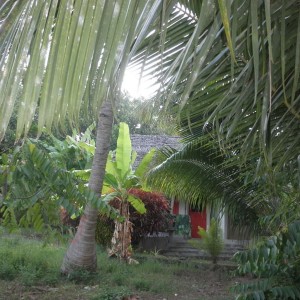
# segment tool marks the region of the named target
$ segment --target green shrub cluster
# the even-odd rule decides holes
[[[259,300],[270,299],[286,300],[291,299],[300,299],[300,220],[292,223],[282,231],[276,235],[257,245],[253,248],[236,254],[234,258],[238,264],[237,273],[240,275],[251,275],[254,279],[249,282],[245,282],[237,285],[234,290],[239,293],[237,299],[242,300],[250,300],[255,299]]]
[[[130,206],[130,220],[133,224],[132,241],[133,245],[137,245],[143,236],[165,230],[169,228],[171,219],[169,204],[168,200],[161,194],[152,192],[147,192],[140,189],[131,189],[130,194],[142,200],[145,206],[146,210],[146,214],[139,214],[134,208]],[[112,237],[114,229],[114,221],[103,214],[99,214],[97,222],[96,232],[95,237],[97,243],[105,247],[109,247]],[[109,203],[114,207],[118,208],[114,200]]]

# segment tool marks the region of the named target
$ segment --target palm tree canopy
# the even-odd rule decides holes
[[[280,0],[270,1],[218,0],[218,4],[213,1],[184,0],[178,1],[138,1],[134,0],[92,1],[69,0],[41,1],[34,0],[20,1],[6,0],[0,8],[0,22],[1,58],[0,62],[1,82],[0,116],[1,120],[0,137],[4,134],[13,110],[18,109],[17,137],[28,131],[32,118],[39,113],[39,131],[45,126],[50,129],[53,122],[64,125],[65,119],[76,120],[83,103],[86,109],[92,108],[96,111],[109,91],[118,89],[127,63],[130,58],[133,66],[142,66],[144,74],[153,74],[162,84],[165,97],[164,105],[174,104],[181,113],[181,118],[187,120],[186,132],[199,129],[209,123],[213,125],[222,146],[233,143],[241,148],[244,154],[251,154],[252,149],[258,149],[267,165],[281,167],[291,159],[295,160],[299,152],[300,137],[297,133],[300,128],[300,95],[299,91],[300,69],[300,6],[297,0],[284,1]]]
[[[16,1],[6,0],[0,7],[0,39],[1,43],[0,50],[0,91],[1,95],[0,104],[0,140],[2,139],[13,111],[17,109],[17,138],[28,132],[33,117],[38,113],[38,121],[39,133],[43,127],[51,129],[53,123],[64,126],[66,117],[69,121],[76,121],[84,103],[85,110],[91,109],[96,112],[105,98],[106,99],[111,91],[118,91],[127,62],[130,57],[130,50],[135,40],[141,40],[146,33],[148,26],[159,15],[161,0],[150,1],[124,0],[92,0],[88,1],[70,0],[50,0],[40,1],[36,0]]]
[[[0,140],[3,136],[13,110],[18,109],[17,138],[28,131],[32,118],[38,113],[39,132],[44,127],[50,129],[53,123],[63,126],[66,118],[77,121],[80,108],[97,110],[105,98],[112,97],[111,91],[118,91],[126,64],[130,59],[132,67],[142,67],[142,72],[158,79],[162,84],[159,104],[179,112],[183,133],[189,141],[208,134],[217,138],[222,149],[229,154],[233,151],[238,154],[243,165],[256,164],[258,171],[273,173],[284,168],[290,168],[295,178],[300,145],[299,128],[300,101],[299,84],[300,60],[300,6],[297,0],[256,1],[234,0],[203,1],[195,0],[167,1],[139,1],[135,0],[91,1],[68,0],[42,1],[33,0],[23,1],[6,0],[0,8],[0,34],[1,46],[0,69],[1,74],[0,89],[2,96],[0,100]]]
[[[283,1],[279,0],[270,1],[218,0],[219,6],[213,1],[181,1],[172,9],[165,9],[166,19],[164,25],[152,31],[133,58],[131,64],[133,69],[143,63],[143,72],[157,78],[161,83],[161,98],[158,104],[168,108],[173,107],[180,117],[182,131],[188,141],[194,140],[206,134],[214,135],[225,152],[238,148],[241,163],[246,164],[250,161],[264,171],[277,172],[291,163],[297,172],[297,162],[300,151],[300,76],[300,5],[298,0]]]

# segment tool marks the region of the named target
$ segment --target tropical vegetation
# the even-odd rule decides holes
[[[207,231],[203,228],[199,227],[198,230],[198,235],[202,237],[203,241],[203,249],[207,251],[211,257],[214,264],[217,264],[218,258],[222,251],[224,247],[224,244],[222,231],[219,224],[217,220],[213,219],[212,219],[209,227]]]
[[[79,298],[85,300],[118,300],[124,298],[143,296],[144,299],[168,298],[175,297],[179,299],[186,297],[193,299],[199,295],[202,299],[227,300],[232,294],[229,289],[230,284],[238,279],[232,278],[227,271],[221,268],[216,271],[209,271],[209,264],[202,265],[197,262],[180,262],[158,256],[143,253],[136,256],[141,264],[135,265],[122,264],[117,260],[108,258],[105,250],[97,248],[97,257],[100,267],[97,272],[91,273],[83,269],[74,271],[67,277],[60,274],[59,269],[66,247],[65,243],[43,245],[42,241],[18,235],[6,237],[1,237],[0,250],[0,282],[1,294],[0,298],[7,299],[31,298],[35,297],[43,300],[56,298],[60,300],[65,299]],[[215,285],[219,288],[213,290],[208,287]],[[207,277],[200,276],[205,269]],[[205,285],[209,289],[204,289]]]
[[[105,179],[102,193],[105,194],[103,201],[110,202],[112,199],[122,219],[116,219],[115,224],[114,233],[112,239],[111,248],[109,252],[109,256],[116,256],[129,263],[135,262],[131,257],[132,247],[131,242],[132,228],[132,224],[130,221],[130,216],[129,205],[131,204],[140,214],[144,214],[146,211],[144,204],[140,199],[135,197],[130,193],[130,189],[140,186],[139,178],[132,169],[133,164],[137,155],[132,149],[128,125],[125,123],[120,123],[119,134],[117,142],[117,148],[115,153],[110,152],[109,157],[107,161]],[[137,173],[142,172],[142,168],[145,168],[144,164],[149,163],[150,159],[144,158],[144,160],[136,171]],[[107,192],[107,188],[112,191]]]
[[[299,204],[300,94],[300,8],[298,0],[250,1],[239,0],[197,1],[189,0],[167,1],[136,1],[132,0],[96,1],[63,0],[59,1],[17,1],[7,0],[0,6],[0,54],[0,91],[2,96],[0,102],[0,136],[2,140],[14,110],[17,116],[16,135],[18,139],[29,132],[33,119],[37,119],[37,134],[55,128],[64,129],[66,123],[78,123],[80,112],[92,112],[99,117],[97,124],[96,147],[89,184],[89,191],[73,193],[86,204],[75,238],[66,254],[62,269],[66,273],[80,266],[93,271],[96,267],[96,250],[94,237],[98,212],[95,203],[107,210],[107,205],[100,199],[113,121],[114,104],[119,95],[123,74],[128,64],[160,82],[160,90],[151,104],[159,114],[173,113],[173,119],[177,118],[180,132],[188,145],[182,152],[171,155],[168,161],[155,169],[160,178],[155,186],[173,194],[177,191],[174,186],[165,184],[164,168],[177,160],[177,170],[183,170],[188,163],[190,171],[181,182],[183,187],[190,186],[192,201],[199,205],[218,202],[220,206],[226,207],[237,217],[240,211],[249,222],[255,225],[258,234],[284,236],[285,230],[295,232],[289,226],[299,219]],[[206,186],[217,186],[215,197],[203,197]],[[28,150],[35,154],[38,162],[43,162],[32,145]],[[289,247],[297,247],[298,239],[293,239]],[[265,291],[262,296],[249,295],[261,299],[269,293]],[[283,249],[279,247],[278,257],[283,256]],[[8,160],[4,155],[5,175]],[[186,161],[178,158],[188,153]],[[207,180],[193,180],[196,176]],[[202,152],[210,155],[203,159]],[[236,201],[229,195],[236,195]]]

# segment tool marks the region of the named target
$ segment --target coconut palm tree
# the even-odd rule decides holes
[[[2,2],[0,8],[1,26],[0,67],[1,77],[0,88],[2,96],[0,102],[0,116],[1,122],[0,139],[2,139],[13,111],[17,109],[17,138],[27,134],[33,118],[37,113],[39,133],[45,128],[50,131],[53,126],[63,128],[66,120],[72,123],[78,120],[80,109],[84,106],[87,113],[92,110],[98,118],[96,148],[89,185],[91,191],[99,196],[102,187],[109,145],[113,117],[112,104],[118,95],[127,61],[135,41],[141,40],[147,33],[148,27],[157,17],[161,8],[161,1],[146,1],[124,0],[105,1],[53,0],[39,1],[35,0],[21,1],[6,1]],[[97,209],[87,203],[78,231],[64,259],[62,271],[67,273],[78,267],[94,270],[96,266],[96,259],[94,235],[97,215]]]

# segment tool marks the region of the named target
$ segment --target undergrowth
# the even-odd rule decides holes
[[[34,239],[28,239],[18,236],[8,237],[0,236],[0,280],[10,281],[14,281],[28,288],[35,286],[58,286],[68,284],[72,284],[91,287],[97,287],[90,299],[99,300],[122,299],[122,297],[143,292],[166,295],[172,293],[174,288],[173,280],[175,275],[187,267],[186,265],[160,261],[155,257],[148,254],[140,254],[137,258],[141,263],[137,265],[130,265],[123,263],[116,259],[108,258],[106,252],[99,248],[98,251],[98,269],[96,273],[89,273],[83,270],[78,270],[66,277],[60,274],[60,266],[67,247],[50,244],[45,244],[41,241]]]
[[[30,239],[24,239],[20,237],[10,237],[8,238],[1,238],[0,249],[0,279],[5,280],[12,280],[16,279],[26,286],[30,286],[38,284],[54,285],[58,283],[60,279],[60,274],[59,270],[61,259],[63,256],[65,249],[51,246],[52,245],[44,245],[40,242]]]

